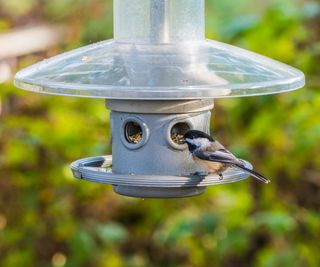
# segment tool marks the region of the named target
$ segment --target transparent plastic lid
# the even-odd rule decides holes
[[[305,83],[303,73],[287,65],[251,52],[222,43],[204,39],[204,0],[176,0],[172,1],[160,0],[115,0],[115,39],[101,42],[65,53],[44,61],[22,70],[16,74],[15,83],[19,88],[43,93],[85,97],[119,99],[196,99],[246,96],[269,94],[293,90],[302,87]],[[191,22],[188,24],[187,16]]]

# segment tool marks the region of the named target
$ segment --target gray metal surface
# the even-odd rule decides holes
[[[177,114],[196,113],[205,112],[214,109],[214,103],[212,99],[192,100],[172,100],[168,101],[158,100],[119,100],[110,100],[106,99],[106,106],[109,110],[121,112],[135,113],[158,114]]]
[[[223,179],[221,180],[218,174],[211,174],[203,178],[194,175],[182,176],[166,175],[168,176],[160,175],[135,175],[114,173],[112,167],[112,155],[104,156],[87,158],[75,161],[71,164],[71,168],[75,177],[81,179],[104,184],[111,184],[117,186],[126,186],[146,188],[154,187],[161,188],[177,188],[200,187],[204,187],[212,185],[225,184],[240,181],[247,178],[248,174],[238,169],[230,168],[223,172]],[[252,169],[252,165],[248,162],[244,161],[246,167]]]
[[[160,175],[187,175],[201,170],[194,162],[190,156],[185,144],[181,145],[173,144],[171,137],[171,130],[174,125],[178,123],[184,123],[188,125],[190,129],[198,129],[208,133],[209,130],[210,112],[187,114],[137,114],[118,112],[112,111],[110,115],[111,122],[113,161],[113,169],[115,173],[122,174]],[[129,143],[125,136],[125,128],[128,122],[134,122],[138,123],[142,129],[142,140],[136,144]]]
[[[114,191],[119,194],[121,195],[133,197],[148,198],[179,198],[196,196],[201,194],[206,191],[206,187],[199,187],[177,188],[157,188],[143,187],[121,186],[113,186]]]

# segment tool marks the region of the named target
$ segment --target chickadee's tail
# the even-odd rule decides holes
[[[253,170],[247,168],[240,164],[236,164],[235,166],[243,170],[248,173],[255,178],[267,184],[270,183],[270,180],[266,178],[262,175],[258,173]]]

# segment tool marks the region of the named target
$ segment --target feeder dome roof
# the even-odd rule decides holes
[[[126,0],[115,0],[115,39],[104,41],[65,53],[43,61],[18,72],[15,77],[15,84],[20,88],[41,93],[98,98],[123,99],[195,99],[233,97],[270,94],[293,90],[305,86],[304,74],[300,71],[287,65],[257,54],[229,45],[204,38],[204,0],[172,1]]]

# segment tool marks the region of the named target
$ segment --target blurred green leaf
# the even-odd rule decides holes
[[[112,245],[119,242],[124,241],[127,239],[128,235],[127,231],[120,225],[119,224],[110,222],[106,224],[100,225],[96,227],[96,231],[99,238],[106,244]]]
[[[288,232],[290,232],[295,229],[296,225],[296,223],[294,219],[288,214],[283,212],[277,212],[271,211],[273,212],[261,212],[256,214],[254,218],[254,224],[258,227],[262,227],[267,229],[276,234],[284,234]]]

